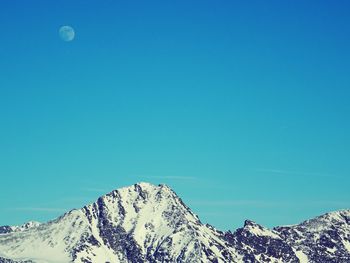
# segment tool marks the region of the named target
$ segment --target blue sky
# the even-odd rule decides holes
[[[350,161],[350,102],[350,4],[345,1],[90,1],[14,1],[0,2],[0,21],[2,28],[0,43],[0,173],[1,180],[0,203],[0,225],[21,223],[32,219],[42,221],[54,218],[66,210],[81,207],[110,190],[142,181],[169,184],[204,222],[208,222],[223,230],[240,227],[246,217],[268,226],[296,223],[325,212],[350,207]],[[77,33],[73,42],[65,42],[60,39],[58,30],[61,25],[72,25]]]

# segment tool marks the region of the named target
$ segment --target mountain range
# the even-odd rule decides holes
[[[256,263],[261,262],[306,263],[341,263],[350,262],[350,210],[344,210],[331,212],[295,225],[280,226],[269,229],[247,219],[243,227],[232,231],[223,232],[210,225],[202,223],[197,215],[190,210],[170,187],[163,185],[154,185],[147,183],[139,183],[134,185],[115,190],[101,197],[95,202],[80,209],[71,210],[60,217],[47,223],[29,222],[21,226],[0,226],[0,263],[99,263],[136,262],[191,262],[233,262]]]

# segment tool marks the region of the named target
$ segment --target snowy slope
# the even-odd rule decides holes
[[[270,229],[265,228],[247,219],[243,227],[233,232],[222,232],[209,225],[202,224],[199,219],[168,186],[164,185],[157,186],[146,183],[141,183],[119,189],[99,198],[96,202],[77,210],[73,210],[50,222],[41,224],[33,222],[17,227],[0,227],[0,263],[17,263],[21,262],[48,263],[76,262],[74,263],[138,262],[284,262],[288,263],[301,262],[349,262],[350,244],[350,224],[349,211],[341,211],[332,213],[304,222],[300,225]]]
[[[285,227],[276,227],[275,231],[279,232],[281,236],[285,239],[287,243],[295,248],[301,254],[311,262],[334,262],[341,263],[350,262],[350,210],[341,210],[343,211],[332,212],[304,222],[298,225]]]
[[[12,232],[16,232],[23,231],[29,229],[33,227],[36,227],[40,225],[40,223],[35,221],[31,221],[19,226],[0,226],[0,234],[3,234]]]

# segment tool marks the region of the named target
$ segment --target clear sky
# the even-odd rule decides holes
[[[348,1],[190,1],[186,0],[168,1],[86,1],[26,1],[13,0],[0,2],[0,185],[0,225],[22,223],[32,219],[42,221],[54,218],[66,210],[81,207],[108,191],[138,182],[165,183],[171,186],[204,222],[208,222],[223,230],[240,227],[246,217],[268,226],[296,223],[325,212],[350,207],[350,137],[350,5]],[[63,42],[58,31],[61,25],[72,25],[77,35],[72,42]]]

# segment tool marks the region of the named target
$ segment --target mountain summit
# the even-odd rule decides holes
[[[199,219],[167,185],[154,185],[146,183],[139,183],[129,187],[121,188],[101,197],[94,203],[77,210],[73,210],[50,222],[41,224],[32,222],[19,227],[12,227],[8,226],[0,227],[0,263],[30,263],[65,263],[69,262],[82,263],[147,262],[290,262],[328,262],[341,263],[350,262],[350,211],[346,210],[330,213],[302,223],[298,225],[268,229],[247,219],[243,227],[233,232],[222,232],[209,225],[203,225]]]

